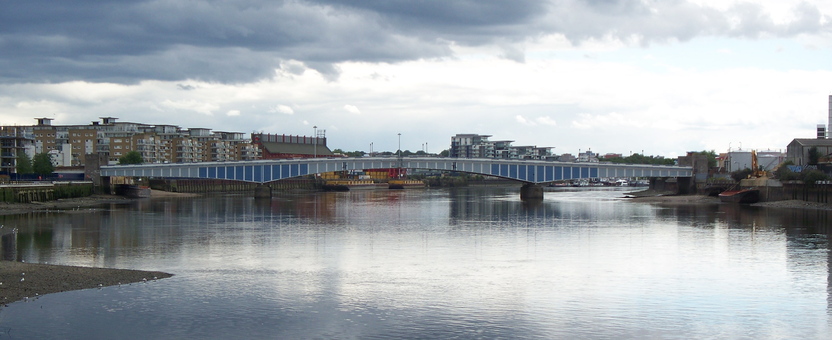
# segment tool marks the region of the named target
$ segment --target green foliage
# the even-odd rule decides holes
[[[708,160],[708,168],[712,168],[716,167],[717,163],[716,159],[717,155],[715,151],[713,150],[708,151],[704,150],[699,152],[698,153],[698,154],[707,156]]]
[[[441,151],[439,154],[440,157],[448,157],[450,152],[449,151],[448,149]]]
[[[749,177],[751,175],[752,171],[751,169],[747,168],[746,169],[735,171],[730,174],[731,178],[738,182]]]
[[[821,171],[812,169],[814,170],[808,170],[801,173],[802,180],[807,184],[814,185],[818,181],[824,181],[829,179],[829,177]]]
[[[51,161],[51,157],[46,153],[41,153],[34,156],[32,168],[34,173],[43,176],[48,176],[52,174],[55,170],[54,166]]]
[[[25,152],[21,151],[18,154],[16,169],[17,174],[29,174],[33,173],[32,160]]]
[[[795,164],[791,161],[786,161],[781,164],[774,172],[774,177],[782,181],[786,181],[797,180],[799,179],[799,175],[788,168],[788,165],[792,165]]]
[[[663,165],[674,165],[676,160],[667,158],[650,156],[648,157],[637,153],[631,155],[627,157],[615,157],[605,159],[611,163],[626,164],[640,164]]]
[[[142,157],[140,153],[136,151],[129,151],[124,155],[119,158],[119,162],[118,163],[119,165],[136,164],[141,164],[144,162]]]
[[[808,160],[807,164],[810,165],[817,165],[819,161],[820,157],[820,153],[817,148],[818,147],[812,146],[808,151]]]

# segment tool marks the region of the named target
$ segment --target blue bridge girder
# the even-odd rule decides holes
[[[582,163],[530,160],[482,159],[425,157],[421,158],[409,157],[400,159],[391,157],[363,157],[361,158],[329,158],[283,159],[243,161],[181,163],[101,166],[100,176],[211,179],[223,179],[259,183],[266,183],[284,179],[334,171],[392,168],[421,169],[463,172],[505,178],[527,183],[539,184],[565,180],[601,178],[660,177],[693,177],[692,167],[598,163]]]

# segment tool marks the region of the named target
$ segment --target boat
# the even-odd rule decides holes
[[[328,191],[345,191],[367,189],[376,189],[377,185],[374,181],[370,180],[331,180],[325,182],[322,187],[323,190]]]
[[[142,186],[127,184],[118,184],[116,187],[116,194],[124,196],[130,198],[146,198],[151,197],[151,189],[146,186]]]
[[[749,189],[732,190],[728,190],[721,193],[718,196],[722,202],[741,203],[746,204],[759,202],[760,198],[760,191],[755,188],[747,188]]]
[[[391,189],[419,188],[425,187],[427,185],[423,181],[419,180],[410,180],[403,179],[399,180],[388,180],[388,188]]]

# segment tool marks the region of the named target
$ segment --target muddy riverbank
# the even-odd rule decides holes
[[[0,261],[0,302],[4,305],[15,301],[31,299],[46,294],[61,292],[72,290],[86,289],[148,281],[171,277],[172,274],[156,271],[148,271],[102,268],[95,268],[28,263],[5,261]]]

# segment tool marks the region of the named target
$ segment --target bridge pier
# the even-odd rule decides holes
[[[521,200],[542,200],[544,196],[543,193],[543,187],[539,185],[532,183],[526,183],[521,187],[520,192],[520,196]]]
[[[257,199],[265,198],[266,199],[271,199],[272,195],[271,187],[265,184],[260,184],[255,187],[254,192],[254,198]]]

